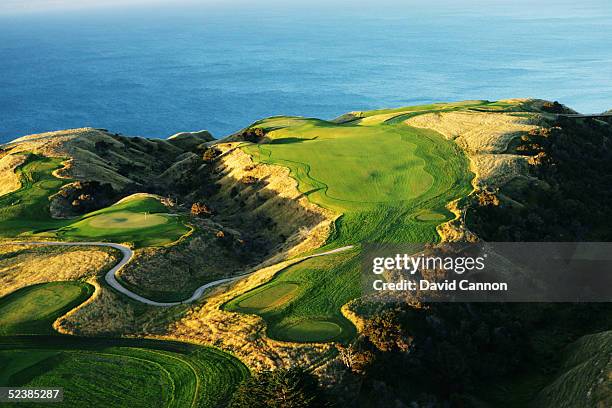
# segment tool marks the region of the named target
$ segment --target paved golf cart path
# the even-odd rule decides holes
[[[112,268],[106,273],[105,278],[106,282],[112,287],[126,296],[132,299],[151,306],[166,307],[189,303],[201,298],[206,290],[219,285],[246,277],[256,272],[256,271],[249,273],[213,281],[199,287],[195,290],[191,297],[183,301],[177,302],[158,302],[139,295],[122,286],[116,277],[116,273],[125,265],[130,261],[134,254],[131,248],[124,245],[114,243],[96,242],[54,242],[36,241],[34,242],[12,242],[9,244],[52,246],[92,246],[113,248],[119,250],[122,254],[122,259]],[[337,253],[352,249],[353,245],[350,245],[328,251],[298,258],[300,261],[308,259]]]

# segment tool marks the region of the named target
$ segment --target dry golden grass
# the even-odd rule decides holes
[[[520,135],[537,127],[538,119],[533,114],[528,117],[517,116],[509,113],[459,111],[455,112],[430,113],[416,116],[405,121],[410,126],[433,129],[449,139],[453,139],[469,153],[501,153],[505,152],[510,141]]]
[[[164,308],[149,306],[132,301],[109,288],[103,280],[102,275],[86,280],[95,287],[95,292],[88,300],[54,322],[54,328],[60,333],[72,335],[91,336],[122,336],[159,337],[165,334],[164,328],[181,315],[186,306],[178,306],[171,308]]]
[[[22,186],[19,178],[15,172],[15,169],[25,161],[26,157],[25,155],[14,154],[16,155],[7,155],[1,158],[0,159],[0,196],[17,190]]]
[[[528,173],[529,157],[508,152],[510,143],[516,138],[542,125],[542,115],[532,112],[539,110],[545,101],[528,99],[512,99],[503,101],[517,106],[516,110],[525,109],[531,112],[486,112],[464,111],[431,113],[415,116],[404,122],[411,126],[432,129],[453,140],[465,151],[470,161],[470,169],[476,175],[472,183],[475,190],[486,188],[494,190],[517,177],[529,177]],[[443,241],[472,241],[478,238],[466,228],[464,221],[465,208],[460,208],[457,201],[448,205],[448,209],[455,214],[456,218],[436,228]]]
[[[518,176],[526,176],[528,171],[528,157],[514,154],[508,153],[508,146],[514,139],[538,127],[542,123],[539,114],[522,112],[505,113],[489,112],[458,111],[454,112],[424,114],[408,119],[405,123],[411,126],[435,130],[449,139],[455,140],[465,151],[471,161],[471,169],[476,175],[473,183],[475,188],[481,188],[485,186],[495,189],[510,180]],[[519,102],[525,104],[538,104],[539,100],[531,100],[515,99],[506,102]]]
[[[471,157],[472,165],[476,171],[474,172],[479,176],[474,180],[475,187],[481,187],[488,186],[494,188],[498,187],[517,177],[523,177],[528,175],[528,157],[514,154],[479,154]]]
[[[30,135],[19,138],[11,142],[12,152],[30,152],[53,157],[65,157],[69,156],[66,150],[66,142],[81,137],[88,137],[97,135],[103,133],[93,128],[78,128]]]
[[[222,193],[240,185],[239,181],[249,177],[266,181],[265,191],[270,196],[260,205],[252,211],[253,215],[264,214],[276,221],[277,229],[276,233],[281,234],[287,237],[283,246],[276,251],[276,255],[265,263],[269,265],[317,248],[323,245],[328,236],[332,223],[340,215],[311,203],[298,189],[298,184],[290,175],[290,171],[286,167],[254,163],[249,155],[236,148],[237,143],[222,143],[215,146],[225,153],[220,157],[221,165],[227,170],[219,182],[222,187]]]
[[[47,247],[26,245],[0,244],[0,297],[26,286],[39,283],[57,281],[73,280],[91,277],[101,273],[109,269],[118,262],[120,256],[118,251],[109,248],[80,246],[74,247]]]

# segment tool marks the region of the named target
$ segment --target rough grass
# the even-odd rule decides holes
[[[408,242],[425,243],[440,240],[435,227],[455,216],[445,208],[449,202],[469,194],[473,175],[468,169],[467,158],[455,143],[430,130],[413,128],[401,123],[392,123],[387,119],[376,120],[378,115],[403,114],[404,109],[365,115],[370,121],[355,121],[339,124],[315,119],[276,117],[258,122],[255,126],[267,129],[268,144],[247,144],[242,148],[257,162],[288,167],[301,192],[316,204],[342,214],[336,223],[335,231],[324,248],[328,249],[344,245],[358,245],[365,242],[403,243]],[[269,337],[290,341],[344,341],[355,335],[355,328],[339,313],[342,305],[360,295],[360,267],[356,255],[329,256],[305,261],[284,270],[268,283],[241,296],[226,305],[228,310],[259,314],[267,321]],[[270,288],[282,282],[300,285],[291,297]],[[457,109],[461,106],[435,105],[429,108]],[[252,306],[259,303],[267,306],[260,309]]]
[[[0,152],[0,196],[1,196],[21,188],[21,182],[19,177],[14,170],[19,166],[22,165],[26,158],[26,156],[17,154],[8,154],[2,157]]]
[[[35,284],[54,281],[64,281],[84,279],[98,275],[116,265],[120,258],[120,252],[112,248],[80,246],[68,247],[0,244],[0,297],[4,296],[21,288]]]
[[[80,282],[53,282],[30,286],[19,290],[0,299],[0,335],[27,334],[41,334],[53,332],[51,326],[54,320],[86,300],[93,292],[93,286]]]
[[[31,236],[35,239],[40,237],[84,240],[91,239],[120,242],[132,242],[136,246],[147,246],[169,244],[190,231],[182,222],[180,218],[164,214],[168,210],[156,199],[149,196],[137,196],[101,210],[87,214],[76,220],[59,220],[51,218],[49,211],[49,197],[71,180],[56,178],[52,173],[63,166],[61,159],[30,154],[25,163],[16,169],[21,181],[21,188],[13,192],[0,197],[0,238]]]

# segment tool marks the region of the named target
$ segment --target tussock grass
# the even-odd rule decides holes
[[[120,253],[112,248],[79,246],[69,247],[52,247],[25,245],[0,244],[0,298],[18,289],[35,284],[53,281],[81,280],[98,275],[114,266],[120,259]]]

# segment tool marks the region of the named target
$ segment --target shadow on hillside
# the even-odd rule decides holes
[[[269,144],[288,144],[301,143],[309,141],[315,140],[319,137],[308,138],[286,137],[287,138],[282,138],[274,139],[270,140]]]

